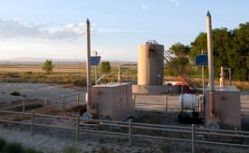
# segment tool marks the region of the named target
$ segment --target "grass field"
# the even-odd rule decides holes
[[[0,81],[5,82],[23,82],[44,83],[69,84],[79,86],[84,86],[86,82],[86,70],[84,66],[79,64],[56,64],[53,70],[53,73],[49,74],[47,74],[42,70],[42,66],[37,64],[35,65],[29,64],[31,65],[23,64],[24,65],[10,64],[9,65],[3,64],[5,65],[0,65]],[[124,80],[136,80],[136,68],[131,68],[127,69],[123,69],[122,74]],[[113,82],[117,80],[118,70],[118,66],[116,65],[112,65],[112,69],[111,73],[106,76],[103,80],[105,82]],[[92,71],[92,78],[94,84],[95,74],[95,69],[93,66]],[[101,73],[99,68],[97,68],[97,76],[99,77],[104,74]]]
[[[23,82],[46,83],[69,84],[79,86],[84,86],[86,83],[86,76],[85,78],[86,71],[85,66],[79,63],[75,64],[71,63],[66,64],[62,63],[60,64],[55,64],[52,74],[46,74],[42,69],[42,64],[0,64],[0,81],[11,82]],[[129,81],[133,80],[133,81],[137,80],[137,72],[136,67],[133,66],[122,69],[122,77],[124,81]],[[112,71],[108,76],[103,79],[104,82],[113,82],[117,81],[118,71],[118,65],[120,65],[116,63],[112,65]],[[201,76],[199,72],[195,72],[191,78],[197,87],[201,87],[202,83],[200,75]],[[231,83],[241,89],[249,90],[249,82],[235,81]],[[165,73],[165,81],[178,81],[178,78],[173,76],[167,76],[167,70]],[[92,71],[92,79],[94,84],[95,70],[93,66]],[[104,74],[100,72],[99,66],[97,69],[97,76],[99,77]],[[219,84],[218,78],[217,80],[215,80],[216,84]],[[206,81],[207,83],[207,78]]]

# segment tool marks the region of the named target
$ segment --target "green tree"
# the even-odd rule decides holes
[[[174,54],[179,57],[186,56],[188,55],[190,51],[190,47],[186,45],[182,44],[178,42],[174,44],[169,48],[171,49],[169,49],[172,54]]]
[[[174,76],[182,75],[185,74],[189,74],[190,66],[188,58],[184,57],[176,57],[172,58],[170,62],[166,64],[166,71],[167,71],[169,75]]]
[[[175,55],[175,58],[174,56],[168,64],[167,62],[166,68],[168,69],[168,73],[171,75],[175,76],[180,75],[184,75],[189,73],[190,67],[189,62],[188,55],[190,51],[190,47],[186,45],[182,44],[178,42],[178,43],[173,44],[170,48],[170,52]]]
[[[248,22],[244,24],[240,24],[238,28],[233,31],[233,46],[230,57],[229,58],[231,65],[233,74],[234,74],[233,78],[234,78],[237,80],[249,80],[249,61],[248,63],[249,57],[249,22]]]
[[[53,66],[54,68],[52,60],[46,60],[43,65],[42,68],[47,74],[50,74],[53,70]]]
[[[109,61],[104,61],[102,62],[101,63],[101,67],[100,65],[101,71],[101,72],[106,74],[110,73],[111,69],[111,66]]]
[[[214,29],[213,32],[213,45],[214,53],[215,77],[219,77],[220,72],[220,68],[221,66],[228,67],[232,68],[232,78],[235,80],[249,80],[249,66],[248,68],[249,62],[248,63],[249,55],[249,23],[245,23],[247,24],[240,24],[240,25],[237,29],[229,30],[226,28],[222,28]],[[191,44],[191,49],[190,56],[192,61],[195,59],[196,55],[201,54],[201,50],[207,51],[207,46],[206,33],[200,33],[197,37]]]
[[[193,62],[194,61],[196,56],[199,54],[201,54],[202,50],[205,51],[207,51],[207,38],[206,33],[201,32],[195,39],[192,43],[191,41],[191,50],[189,56],[190,54],[190,58]]]

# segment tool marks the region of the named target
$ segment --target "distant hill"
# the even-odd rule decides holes
[[[41,64],[46,60],[49,58],[39,58],[23,57],[18,57],[16,58],[4,59],[0,59],[0,64],[18,64]],[[84,64],[85,62],[85,60],[75,59],[49,59],[51,60],[55,63],[53,64]],[[136,64],[136,62],[123,61],[115,60],[108,60],[106,61],[110,61],[112,65],[127,64]]]

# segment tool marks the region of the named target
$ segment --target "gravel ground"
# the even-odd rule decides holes
[[[113,136],[100,135],[100,134],[96,135],[92,135],[84,133],[84,134],[79,142],[76,142],[72,139],[73,135],[65,137],[58,136],[54,136],[46,134],[37,134],[33,135],[28,131],[21,129],[15,128],[9,129],[0,127],[0,137],[5,139],[10,142],[15,142],[20,143],[25,146],[33,148],[37,150],[42,151],[45,153],[63,153],[63,149],[70,144],[76,145],[81,151],[81,153],[191,153],[191,144],[182,142],[175,142],[151,140],[139,139],[135,139],[134,145],[130,146],[128,144],[127,139]],[[231,147],[227,147],[216,145],[217,146],[203,145],[196,144],[196,152],[201,153],[248,153],[248,151],[244,149],[240,149]],[[61,135],[66,132],[60,131]],[[57,134],[55,130],[53,135]]]
[[[32,136],[29,130],[29,127],[25,128],[21,128],[17,126],[7,126],[3,127],[0,127],[0,137],[1,137],[11,142],[18,142],[26,146],[31,147],[44,152],[45,153],[58,153],[62,152],[63,148],[67,145],[74,142],[74,133],[63,130],[58,130],[56,131],[38,128],[36,129],[38,133]],[[127,139],[122,139],[118,137],[109,137],[101,135],[95,136],[88,134],[82,134],[81,137],[82,138],[78,145],[83,151],[83,153],[93,153],[97,152],[104,153],[117,153],[158,153],[162,152],[160,148],[162,144],[161,142],[156,143],[149,140],[140,140],[136,141],[136,145],[130,147],[127,143]],[[70,95],[74,94],[78,91],[83,92],[83,88],[66,88],[62,86],[56,85],[41,84],[23,83],[0,83],[0,105],[4,103],[4,104],[27,99],[38,99],[51,98],[58,97],[62,95]],[[144,107],[140,106],[141,109],[153,109],[161,111],[165,109],[165,96],[138,96],[137,101],[141,102],[163,104],[162,106],[148,106]],[[182,143],[165,143],[166,149],[169,145],[171,148],[171,152],[174,153],[191,152],[190,145]],[[241,98],[244,102],[249,103],[249,94],[245,94],[244,91]],[[178,104],[178,96],[172,96],[168,99],[171,100],[171,104]],[[11,96],[10,93],[16,90],[27,97],[19,96]],[[201,152],[213,153],[213,151],[209,151],[206,149],[198,151]],[[67,125],[72,124],[69,122],[63,122]],[[231,153],[238,151],[230,150]],[[84,99],[83,97],[80,99]]]
[[[0,83],[1,101],[8,102],[9,102],[20,99],[31,98],[36,98],[40,99],[47,98],[51,98],[58,97],[62,95],[70,95],[74,94],[78,91],[84,90],[81,88],[65,88],[64,86],[60,85],[53,85],[38,83]],[[9,94],[14,91],[18,91],[17,92],[21,93],[21,95],[26,95],[26,97],[18,96],[13,96]]]
[[[94,136],[88,135],[86,133],[85,138],[87,138],[88,139],[84,139],[78,142],[74,142],[69,136],[68,138],[54,137],[46,135],[36,134],[32,136],[30,132],[23,130],[18,130],[17,128],[13,129],[0,128],[0,136],[10,142],[17,142],[22,144],[25,146],[29,147],[34,148],[37,150],[42,151],[45,153],[60,153],[62,152],[64,147],[69,144],[76,143],[78,147],[82,150],[82,153],[94,153],[103,151],[103,153],[115,152],[115,153],[119,152],[120,153],[137,153],[141,152],[146,153],[152,153],[150,152],[160,153],[160,152],[159,148],[156,148],[150,145],[135,146],[131,147],[127,144],[126,140],[118,138],[110,138],[105,139],[104,136],[100,138],[95,138]]]
[[[82,101],[84,100],[83,95],[84,93],[83,88],[73,87],[65,87],[61,85],[52,85],[40,83],[5,83],[1,82],[0,85],[0,106],[1,104],[3,105],[10,104],[13,102],[28,101],[32,99],[44,100],[44,98],[51,99],[65,95],[65,96],[70,95],[76,94],[76,92],[78,92],[82,93],[80,98]],[[14,96],[10,94],[13,92],[15,91],[19,92],[22,96]],[[66,100],[71,102],[71,101],[75,100],[76,97],[70,97],[72,98],[67,98]],[[50,101],[53,102],[53,100]]]

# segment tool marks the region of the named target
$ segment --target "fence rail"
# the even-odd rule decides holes
[[[84,138],[79,135],[84,132],[96,134],[119,135],[128,138],[128,144],[130,145],[134,144],[135,138],[145,138],[161,140],[166,140],[183,142],[187,142],[192,144],[192,149],[193,153],[195,153],[196,143],[204,144],[219,145],[244,148],[249,148],[249,144],[231,142],[217,141],[221,138],[226,138],[226,140],[232,140],[236,138],[244,142],[244,140],[249,138],[249,131],[231,130],[216,130],[204,128],[201,128],[193,124],[192,127],[173,126],[169,125],[151,124],[145,123],[133,122],[132,119],[126,122],[118,121],[100,120],[96,119],[86,120],[82,119],[78,116],[73,116],[73,117],[53,115],[37,114],[34,112],[20,112],[8,111],[0,110],[1,115],[4,113],[9,114],[22,115],[26,115],[30,116],[31,120],[19,121],[15,121],[3,119],[0,119],[0,123],[8,123],[25,125],[29,125],[31,130],[32,135],[36,133],[35,127],[39,127],[52,128],[57,128],[71,130],[75,132],[75,139],[78,140]],[[40,123],[34,119],[41,118],[46,119],[53,118],[70,120],[73,123],[69,126],[57,125],[50,123],[48,124]],[[125,128],[126,132],[123,130],[115,131],[111,128],[101,130],[94,128],[90,128],[91,125],[100,126],[115,127],[116,130],[120,128]],[[178,136],[170,136],[166,134],[178,133]],[[154,135],[153,131],[163,132],[158,135]],[[201,135],[203,139],[198,139]],[[189,136],[183,136],[187,134]],[[184,134],[180,136],[179,134]],[[166,135],[161,134],[163,133]]]
[[[175,96],[163,95],[165,96],[155,95],[151,96],[150,94],[149,96],[143,95],[134,95],[134,98],[136,102],[135,104],[135,108],[139,110],[151,110],[165,113],[175,111],[179,111],[181,110],[179,100],[179,96]],[[249,114],[249,95],[241,95],[241,114]],[[146,97],[146,102],[144,102],[144,98]],[[197,107],[196,109],[198,109]]]
[[[26,101],[24,100],[18,104],[2,107],[0,110],[11,110],[15,109],[20,108],[20,109],[23,113],[26,112],[28,107],[36,105],[42,105],[40,106],[36,106],[39,108],[44,108],[46,114],[47,112],[49,107],[53,107],[60,108],[64,111],[65,111],[67,105],[79,105],[84,104],[84,95],[77,92],[77,93],[69,95],[63,95],[58,97],[50,98],[44,98],[44,100],[35,100],[31,102]]]
[[[48,107],[57,106],[56,107],[61,109],[64,111],[67,105],[77,105],[84,104],[84,96],[82,93],[76,92],[78,93],[67,95],[63,95],[58,97],[50,98],[45,98],[42,100],[40,100],[32,102],[27,102],[24,100],[19,104],[8,106],[1,108],[1,110],[9,110],[21,107],[22,111],[24,112],[26,111],[26,107],[29,106],[37,104],[41,104],[45,110],[46,113],[48,108]],[[139,110],[152,110],[161,112],[180,111],[179,102],[179,97],[177,96],[168,96],[170,95],[160,96],[146,97],[147,101],[151,101],[149,102],[144,102],[140,99],[140,95],[134,95],[135,103],[135,108]],[[245,95],[241,95],[241,113],[244,114],[249,114],[249,96]]]

